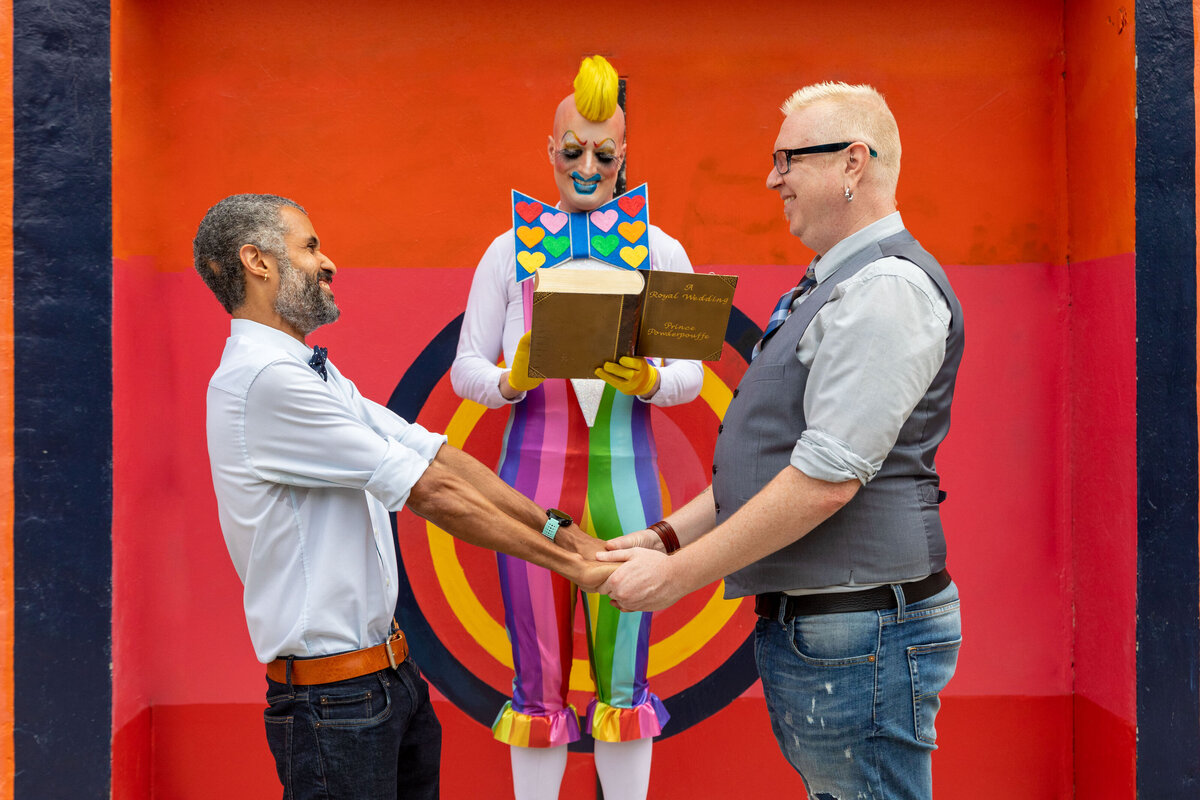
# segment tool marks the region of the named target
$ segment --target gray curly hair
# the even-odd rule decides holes
[[[227,312],[231,313],[245,302],[245,282],[239,252],[244,244],[253,244],[265,253],[281,256],[286,254],[283,237],[287,230],[280,213],[283,206],[290,206],[306,214],[305,208],[290,199],[270,194],[239,194],[227,197],[210,208],[201,222],[193,242],[194,265],[198,273]]]

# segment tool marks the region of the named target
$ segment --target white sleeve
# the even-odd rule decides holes
[[[496,364],[505,350],[506,340],[511,338],[508,349],[512,348],[523,331],[523,312],[520,306],[520,290],[515,284],[515,261],[512,255],[511,233],[494,240],[484,254],[474,274],[461,329],[456,355],[450,373],[452,387],[459,396],[493,408],[521,401],[524,393],[509,402],[498,389],[500,377],[506,370]]]
[[[418,423],[408,421],[386,407],[362,395],[353,382],[340,373],[332,362],[327,362],[331,372],[340,385],[344,387],[349,398],[347,402],[353,415],[359,418],[380,435],[394,438],[401,443],[432,460],[446,439],[444,435],[431,432]]]
[[[704,373],[702,362],[694,360],[658,359],[661,363],[659,370],[659,389],[648,402],[657,406],[671,406],[689,402],[699,395],[703,383]],[[685,250],[679,242],[656,229],[651,229],[660,235],[655,238],[661,242],[661,247],[656,247],[655,269],[678,272],[694,272]]]
[[[258,375],[247,392],[244,435],[247,460],[259,478],[280,484],[307,487],[341,487],[365,490],[380,500],[392,512],[400,509],[445,439],[394,416],[395,435],[382,435],[355,413],[349,404],[302,363],[287,358],[268,365]]]

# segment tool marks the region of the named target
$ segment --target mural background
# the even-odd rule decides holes
[[[757,327],[812,255],[786,231],[777,196],[764,187],[782,100],[798,86],[827,78],[874,84],[885,93],[900,123],[905,152],[898,200],[907,225],[945,265],[966,312],[968,337],[951,434],[940,455],[951,569],[962,590],[966,642],[940,718],[934,777],[940,797],[1130,797],[1134,789],[1138,572],[1138,365],[1135,252],[1135,34],[1133,9],[1107,2],[874,3],[865,16],[812,5],[614,2],[601,11],[549,5],[265,2],[184,4],[115,0],[111,3],[13,3],[14,214],[13,287],[0,283],[11,375],[13,490],[4,495],[12,522],[11,619],[13,751],[2,753],[18,797],[47,797],[102,784],[117,798],[180,797],[267,797],[278,791],[261,729],[262,670],[249,649],[237,581],[219,534],[203,439],[203,393],[227,333],[227,318],[191,270],[190,241],[202,213],[221,196],[248,190],[286,194],[305,205],[334,261],[343,320],[313,336],[368,397],[387,403],[404,379],[430,386],[419,421],[460,431],[465,448],[494,464],[503,416],[458,403],[440,364],[482,249],[508,226],[508,190],[554,199],[544,140],[581,55],[603,52],[628,80],[629,184],[649,183],[651,220],[682,241],[697,269],[738,274],[737,310]],[[745,603],[709,603],[713,586],[656,619],[654,679],[696,722],[657,743],[651,796],[663,798],[794,791],[798,783],[772,741],[759,687],[722,672],[753,624]],[[447,544],[404,511],[396,525],[417,608],[451,658],[491,691],[504,691],[506,668],[495,638],[500,611],[490,555]],[[707,400],[654,416],[671,502],[680,504],[704,484],[723,387],[735,385],[741,362],[731,349],[711,373]],[[440,693],[446,797],[506,796],[508,755],[479,722]],[[111,234],[111,273],[71,257],[96,241],[61,237],[31,248],[29,201],[47,195],[28,154],[71,153],[65,173],[101,176],[89,191],[44,199],[57,224]],[[58,746],[79,739],[56,658],[82,631],[87,648],[67,664],[93,715],[111,712],[111,735],[86,725],[87,766],[53,767]],[[1195,655],[1195,502],[1188,548],[1176,550],[1191,596],[1182,638],[1164,626],[1143,641],[1174,638]],[[90,380],[46,379],[69,337],[102,374]],[[586,747],[571,755],[563,797],[594,796],[594,772]],[[75,500],[56,547],[39,549],[39,521],[60,495]],[[84,324],[61,336],[42,296],[73,304],[70,318],[112,330],[100,346]],[[1159,3],[1145,15],[1156,36],[1191,21],[1191,6]],[[100,465],[65,483],[51,475],[77,447]],[[70,419],[51,460],[37,461],[38,433]],[[81,61],[76,79],[54,78],[58,55]],[[459,565],[477,601],[469,604],[446,575]],[[1175,698],[1194,728],[1195,687]],[[61,571],[65,560],[88,592],[72,595]],[[1194,385],[1194,280],[1187,355]],[[55,345],[39,360],[22,340]],[[49,120],[29,135],[29,118]]]

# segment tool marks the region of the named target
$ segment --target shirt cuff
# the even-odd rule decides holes
[[[379,500],[390,511],[395,512],[400,510],[407,501],[412,489],[422,476],[445,439],[444,435],[436,437],[437,445],[432,451],[432,455],[425,456],[429,442],[422,442],[420,451],[407,446],[389,437],[386,439],[387,449],[381,462],[365,486],[365,490]]]
[[[525,398],[526,393],[522,392],[512,399],[505,397],[499,389],[499,383],[506,369],[493,365],[493,369],[488,372],[484,385],[484,396],[482,404],[489,408],[498,408],[520,402]]]
[[[638,398],[641,402],[661,407],[668,407],[692,401],[699,395],[703,384],[704,372],[702,363],[698,361],[684,360],[668,360],[656,364],[659,374],[659,387],[657,392],[648,399]]]
[[[447,435],[431,432],[419,424],[411,422],[408,427],[398,441],[403,446],[415,451],[429,462],[433,460],[442,446],[447,442]]]
[[[872,479],[879,469],[879,465],[874,465],[855,454],[846,443],[837,438],[821,432],[809,429],[804,431],[793,450],[790,460],[791,464],[809,477],[819,480],[834,483],[857,480],[864,485]]]

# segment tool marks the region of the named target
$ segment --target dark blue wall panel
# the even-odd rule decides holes
[[[1192,2],[1161,0],[1136,5],[1138,83],[1136,236],[1138,469],[1138,795],[1145,798],[1199,797],[1200,791],[1200,688],[1197,684],[1200,635],[1197,535],[1196,297],[1195,119]]]
[[[111,674],[112,381],[111,376],[111,166],[109,4],[95,0],[17,0],[13,3],[15,440],[14,491],[15,644],[14,648],[15,796],[19,800],[108,797],[110,780]]]

